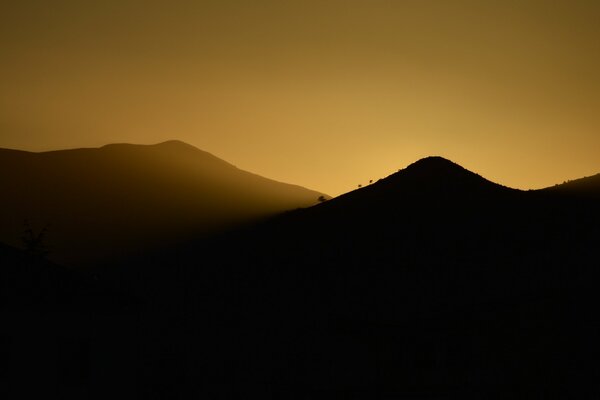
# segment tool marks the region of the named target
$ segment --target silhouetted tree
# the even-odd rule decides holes
[[[32,255],[40,257],[45,257],[49,252],[46,247],[44,241],[46,235],[48,230],[46,225],[41,231],[36,233],[30,225],[26,219],[24,222],[24,229],[23,236],[21,237],[26,253]]]
[[[321,202],[321,203],[326,201],[327,199],[322,195],[318,197],[318,201]]]
[[[362,184],[358,184],[358,188],[361,188],[362,186]]]

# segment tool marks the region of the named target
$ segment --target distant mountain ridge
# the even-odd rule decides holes
[[[154,145],[111,144],[98,148],[87,148],[36,153],[0,148],[0,187],[4,188],[0,201],[0,241],[18,246],[25,219],[38,230],[48,225],[47,244],[54,260],[69,264],[111,258],[123,251],[143,251],[147,246],[156,245],[185,235],[206,233],[269,216],[285,211],[316,204],[321,193],[293,185],[275,181],[241,170],[211,154],[179,141],[170,141]]]

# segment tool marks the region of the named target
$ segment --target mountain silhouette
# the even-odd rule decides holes
[[[482,177],[444,158],[435,156],[422,159],[395,173],[368,186],[339,197],[335,201],[353,202],[357,207],[362,202],[366,206],[373,207],[368,202],[378,201],[391,203],[415,201],[438,201],[442,195],[444,202],[451,201],[454,197],[463,198],[469,196],[497,195],[501,193],[516,193],[517,191],[489,181]]]
[[[274,398],[506,398],[580,394],[599,389],[595,376],[596,362],[590,354],[600,350],[595,334],[595,323],[587,318],[600,303],[596,287],[600,277],[597,267],[597,245],[600,241],[600,211],[595,200],[540,191],[521,191],[495,184],[441,157],[425,158],[380,181],[315,206],[281,215],[261,224],[202,243],[197,242],[139,263],[148,273],[146,282],[161,282],[162,290],[151,295],[173,305],[173,310],[185,309],[191,326],[211,326],[211,332],[203,331],[203,341],[211,346],[198,345],[197,376],[211,376],[202,382],[238,382],[227,387],[234,393],[274,394]],[[178,303],[165,284],[165,268],[175,258],[180,263],[182,276],[172,275],[171,287],[194,294]],[[576,372],[567,365],[573,359],[579,360]],[[261,387],[260,382],[269,382],[268,390]]]
[[[389,177],[386,182],[391,185],[404,186],[404,190],[420,188],[427,190],[437,189],[450,190],[458,192],[465,191],[486,189],[499,186],[451,161],[439,156],[434,156],[421,159]]]
[[[514,207],[521,208],[530,203],[525,192],[494,183],[442,157],[429,157],[420,160],[397,172],[372,184],[345,194],[312,208],[300,211],[288,217],[302,225],[312,224],[327,226],[328,233],[340,229],[342,237],[347,237],[347,232],[355,232],[356,238],[366,235],[379,235],[394,240],[409,228],[416,232],[423,232],[428,226],[433,231],[468,229],[469,224],[482,224],[504,218],[504,214]]]
[[[91,301],[70,318],[86,322],[60,363],[71,367],[57,374],[66,382],[76,381],[83,393],[123,393],[129,398],[259,398],[440,399],[589,398],[600,392],[596,354],[600,352],[597,310],[600,305],[598,259],[600,208],[594,195],[557,190],[521,191],[498,185],[443,158],[430,156],[375,183],[311,207],[289,211],[239,228],[134,256],[115,270],[98,270]],[[74,366],[94,365],[86,377],[69,378]],[[61,316],[69,304],[64,302],[53,305]],[[86,299],[88,288],[73,298]],[[59,344],[64,331],[55,329]],[[586,179],[584,187],[593,187],[593,180]]]
[[[47,226],[47,246],[53,260],[69,264],[96,262],[105,258],[111,258],[123,252],[133,252],[195,234],[204,234],[269,216],[287,210],[314,205],[322,194],[297,186],[273,181],[242,170],[208,153],[179,141],[170,141],[154,145],[113,144],[98,148],[66,150],[37,153],[4,149],[0,149],[0,185],[6,189],[0,199],[0,240],[18,246],[25,219],[38,231]]]

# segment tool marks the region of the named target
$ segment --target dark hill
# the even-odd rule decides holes
[[[600,199],[600,173],[592,176],[569,181],[543,190],[549,192],[557,193],[568,196],[576,196],[582,198],[591,198]]]
[[[275,398],[541,398],[552,395],[565,398],[599,391],[594,353],[600,350],[594,313],[599,304],[597,246],[600,241],[600,212],[594,200],[534,191],[523,192],[497,185],[449,161],[437,157],[424,159],[378,182],[310,208],[291,212],[259,225],[203,243],[192,243],[189,247],[143,262],[149,287],[162,287],[150,296],[186,314],[185,321],[211,345],[197,344],[197,353],[191,356],[185,346],[180,351],[197,360],[192,376],[203,377],[206,387],[225,385],[233,393],[271,394]],[[174,301],[174,293],[189,293],[181,302]],[[171,275],[172,282],[166,286],[165,275]],[[178,272],[168,273],[175,264]]]
[[[133,323],[139,317],[141,308],[135,299],[116,290],[83,271],[67,269],[36,256],[0,243],[0,333],[0,392],[3,398],[27,398],[48,397],[66,399],[89,398],[90,394],[99,395],[104,392],[104,387],[117,388],[124,394],[127,384],[114,384],[132,375],[127,364],[139,342],[132,341]]]
[[[369,186],[309,208],[289,212],[257,224],[134,259],[113,275],[105,272],[99,279],[125,292],[142,304],[128,326],[114,320],[109,330],[120,334],[112,342],[101,337],[106,328],[91,324],[90,364],[113,368],[129,380],[103,382],[101,368],[93,369],[87,388],[103,387],[107,393],[127,393],[127,398],[233,398],[250,397],[280,399],[443,399],[594,398],[600,390],[596,355],[600,353],[598,310],[600,306],[598,256],[600,237],[600,210],[597,199],[545,191],[520,191],[502,187],[441,158],[427,158]],[[121,334],[135,344],[136,356],[122,355]]]
[[[400,205],[400,204],[414,201],[432,203],[436,202],[447,203],[456,200],[467,200],[471,197],[496,196],[509,193],[514,194],[518,191],[494,183],[442,157],[429,157],[420,160],[393,174],[370,185],[337,198],[332,204],[351,203],[357,207],[373,207],[375,202]]]
[[[423,158],[397,173],[390,176],[387,180],[390,185],[404,186],[403,190],[414,190],[417,188],[433,190],[450,190],[456,192],[460,192],[476,190],[483,190],[480,188],[486,188],[499,187],[499,185],[495,184],[451,161],[438,156]]]
[[[489,224],[496,220],[504,218],[506,213],[510,213],[513,206],[525,207],[529,202],[520,201],[527,196],[524,192],[496,184],[450,161],[440,157],[429,157],[418,161],[399,171],[374,183],[331,200],[312,208],[288,215],[289,220],[298,220],[300,226],[313,223],[322,225],[322,229],[328,232],[339,230],[343,238],[350,232],[355,232],[355,239],[365,234],[387,237],[380,245],[387,246],[389,240],[394,241],[412,229],[413,233],[423,232],[431,227],[431,234],[441,234],[445,230],[452,231],[459,230],[469,232],[469,225]]]
[[[113,144],[98,148],[68,150],[39,153],[0,149],[0,187],[4,188],[0,201],[0,240],[18,246],[25,219],[37,230],[48,224],[47,244],[54,260],[70,264],[89,263],[116,256],[122,252],[142,251],[152,246],[171,242],[191,234],[201,234],[248,222],[284,211],[315,204],[321,193],[267,179],[240,169],[208,153],[176,140],[154,145]]]

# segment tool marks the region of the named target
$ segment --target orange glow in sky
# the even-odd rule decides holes
[[[251,172],[336,195],[387,175],[426,155],[441,155],[504,185],[521,188],[537,188],[600,172],[600,3],[596,1],[434,1],[332,0],[309,1],[159,1],[109,0],[90,2],[52,1],[4,2],[0,7],[0,147],[39,151],[64,148],[96,146],[114,142],[153,143],[179,138]]]

